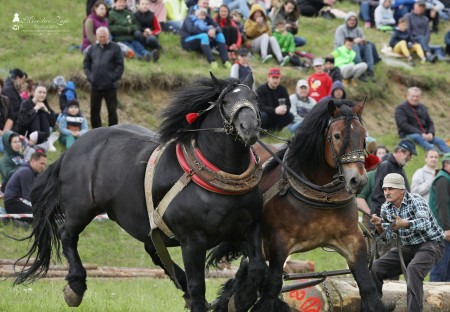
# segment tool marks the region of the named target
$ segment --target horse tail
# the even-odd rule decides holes
[[[35,259],[29,267],[25,270],[25,264],[22,270],[11,275],[11,277],[15,278],[14,285],[25,283],[26,281],[31,282],[45,275],[49,269],[52,252],[52,248],[56,248],[56,255],[58,260],[60,260],[60,242],[58,236],[58,225],[64,222],[64,217],[60,209],[59,200],[59,175],[61,167],[65,154],[62,154],[60,158],[35,179],[31,193],[31,199],[33,210],[32,233],[27,237],[30,239],[35,238],[28,253],[16,261],[15,266],[21,260],[26,259],[26,264],[30,262],[31,257],[35,254]]]
[[[208,253],[206,266],[209,268],[210,266],[217,267],[224,262],[230,262],[237,259],[242,255],[245,254],[242,243],[233,241],[224,241],[214,248]]]

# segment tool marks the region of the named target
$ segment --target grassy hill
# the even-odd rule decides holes
[[[85,0],[61,1],[42,0],[25,5],[12,1],[4,2],[0,15],[1,24],[3,31],[2,44],[0,48],[0,76],[5,77],[11,68],[18,67],[24,70],[36,80],[49,84],[55,75],[62,75],[77,82],[83,110],[89,115],[88,106],[88,86],[82,68],[82,54],[71,46],[80,44],[82,31],[81,27],[85,12]],[[195,76],[208,75],[209,67],[204,57],[196,53],[188,53],[182,50],[177,36],[170,34],[163,34],[159,37],[164,50],[159,63],[146,63],[135,60],[126,60],[125,70],[120,89],[120,122],[128,122],[140,124],[152,128],[157,127],[157,112],[167,101],[170,91],[186,83]],[[393,118],[394,107],[404,99],[407,88],[416,84],[424,90],[423,101],[428,105],[437,125],[438,133],[445,137],[450,137],[450,128],[445,125],[449,115],[450,101],[448,97],[450,86],[449,70],[450,64],[446,63],[418,65],[412,70],[389,66],[382,62],[376,66],[377,83],[360,83],[359,88],[347,90],[351,99],[361,99],[367,95],[368,101],[364,115],[369,133],[373,136],[395,135],[395,124]],[[334,30],[343,21],[338,19],[329,21],[319,18],[305,18],[301,17],[299,33],[307,39],[307,45],[301,49],[323,57],[332,51]],[[310,76],[311,71],[302,71],[287,66],[283,71],[283,83],[293,93],[296,80]],[[389,39],[390,34],[371,29],[365,31],[367,37],[377,45],[378,51]],[[261,64],[257,57],[252,62],[257,82],[261,83],[265,81],[268,68],[277,64]],[[443,36],[450,28],[449,22],[442,21],[439,34],[432,34],[432,43],[443,45]],[[358,9],[356,5],[347,0],[339,3],[337,7],[346,11]],[[13,30],[13,18],[16,12],[21,20],[18,30]],[[228,71],[222,68],[214,72],[218,77],[228,76]],[[50,101],[56,108],[57,98],[50,92]]]

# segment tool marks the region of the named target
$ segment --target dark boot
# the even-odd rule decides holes
[[[369,81],[376,82],[376,80],[373,70],[369,69],[368,69],[366,73],[367,73],[367,77],[371,80]]]

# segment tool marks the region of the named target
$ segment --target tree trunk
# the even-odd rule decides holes
[[[312,287],[291,291],[283,295],[284,299],[294,312],[306,311],[310,312],[329,311],[330,299],[334,311],[356,312],[360,312],[360,299],[359,292],[355,280],[335,279],[327,278],[324,283]],[[424,282],[424,297],[423,312],[450,311],[450,283],[436,283]],[[395,301],[396,305],[395,312],[407,312],[406,297],[406,283],[403,281],[385,281],[383,288],[383,301],[388,302]]]

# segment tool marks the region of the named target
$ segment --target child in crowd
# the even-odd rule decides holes
[[[391,9],[391,0],[381,0],[374,13],[374,17],[377,30],[378,29],[384,31],[391,31],[393,30],[396,23],[393,12]]]
[[[201,31],[206,32],[210,29],[210,25],[206,22],[206,18],[208,14],[207,10],[204,8],[198,8],[195,12],[195,14],[191,15],[190,16],[193,22],[195,27],[199,28]]]
[[[313,61],[313,67],[315,72],[308,78],[309,91],[308,95],[318,102],[324,97],[330,95],[332,86],[332,80],[330,76],[324,71],[324,62],[322,58],[315,58]]]
[[[244,27],[247,38],[245,43],[246,47],[251,48],[252,51],[260,54],[263,63],[267,63],[275,57],[280,66],[284,66],[288,64],[290,60],[288,55],[283,57],[279,44],[272,34],[272,26],[266,14],[266,10],[259,4],[254,4],[251,9],[250,16],[245,22]]]
[[[346,37],[343,45],[339,47],[331,53],[335,60],[335,65],[340,68],[343,78],[343,83],[347,84],[350,79],[354,87],[357,84],[355,79],[359,79],[363,81],[367,82],[367,79],[361,76],[367,71],[367,63],[361,62],[355,65],[356,53],[353,49],[353,37]]]
[[[160,45],[158,41],[158,36],[161,31],[160,25],[155,15],[150,9],[150,0],[139,0],[138,11],[134,13],[135,18],[140,26],[140,29],[135,31],[133,34],[134,39],[140,42],[143,46],[151,51],[152,58],[155,63],[158,60],[160,55],[159,56]]]
[[[274,36],[279,44],[283,57],[289,56],[290,61],[293,65],[298,67],[302,65],[299,56],[295,54],[295,50],[296,46],[295,44],[294,35],[288,31],[286,25],[286,21],[282,19],[278,19],[276,22]]]
[[[334,58],[332,55],[328,55],[330,56],[325,57],[325,65],[324,63],[325,68],[325,72],[331,77],[333,82],[338,81],[342,81],[343,79],[342,74],[339,67],[335,66],[334,62]]]
[[[401,17],[397,26],[391,36],[389,44],[392,48],[394,52],[405,56],[408,58],[408,62],[412,65],[416,64],[415,63],[411,54],[411,52],[415,52],[420,58],[422,63],[426,63],[426,58],[423,50],[420,44],[412,39],[413,37],[408,29],[408,23],[406,17]]]
[[[58,120],[59,129],[61,133],[60,141],[68,150],[75,141],[82,135],[88,131],[88,124],[86,119],[80,110],[79,102],[75,99],[68,103],[67,107],[61,115]]]
[[[242,23],[243,17],[242,13],[237,9],[231,11],[231,15],[232,19],[238,28],[242,38],[243,43],[245,41],[246,37],[245,38],[244,24]]]
[[[253,70],[250,66],[248,59],[249,52],[247,48],[241,48],[238,52],[238,61],[233,64],[231,68],[230,75],[230,77],[240,79],[238,80],[244,81],[247,77],[249,74],[253,74]]]
[[[132,12],[126,8],[126,0],[114,0],[114,7],[109,13],[109,29],[113,38],[114,42],[120,42],[128,47],[133,50],[138,59],[149,62],[152,60],[153,56],[144,47],[139,41],[135,40],[133,36],[134,32],[141,28]]]
[[[59,101],[60,111],[63,112],[66,107],[68,102],[72,100],[77,98],[77,96],[75,90],[75,85],[73,81],[68,81],[67,84],[63,76],[58,76],[53,79],[53,84],[56,89],[59,96]]]

